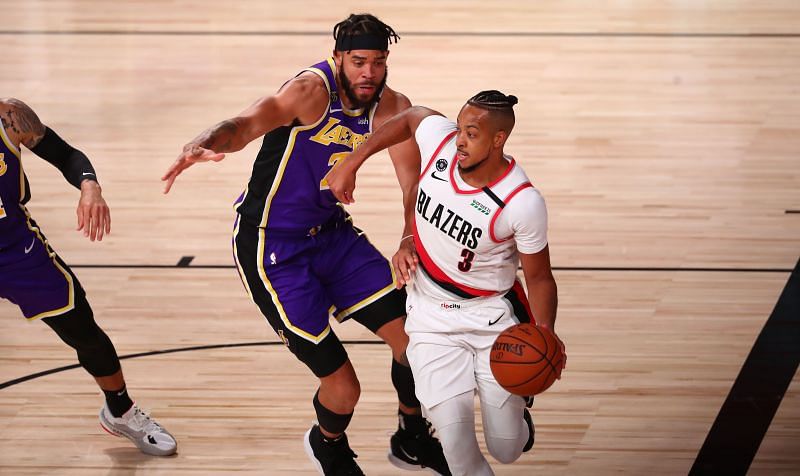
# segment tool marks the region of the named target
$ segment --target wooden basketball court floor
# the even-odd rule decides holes
[[[480,90],[494,88],[518,95],[517,126],[507,146],[546,197],[550,215],[550,245],[560,299],[557,327],[570,357],[562,379],[536,401],[534,416],[537,430],[535,450],[508,467],[493,463],[497,475],[685,474],[707,462],[722,475],[746,471],[747,465],[724,466],[751,450],[750,475],[800,474],[800,387],[794,375],[799,350],[797,284],[786,286],[800,255],[800,5],[795,1],[619,2],[341,2],[39,1],[2,1],[0,95],[24,99],[49,125],[92,158],[112,212],[112,236],[93,244],[74,231],[77,194],[55,170],[26,150],[22,155],[33,193],[29,208],[49,239],[81,279],[98,318],[122,356],[131,395],[179,438],[179,455],[154,459],[101,431],[96,418],[102,398],[89,376],[76,367],[24,380],[26,376],[75,364],[75,356],[41,322],[26,323],[14,305],[0,303],[0,474],[148,475],[153,474],[313,474],[300,439],[313,420],[314,379],[283,347],[244,292],[230,257],[231,204],[244,186],[259,142],[219,163],[189,169],[165,197],[158,179],[187,141],[211,124],[235,114],[261,95],[270,94],[295,72],[323,58],[332,49],[331,26],[352,11],[372,11],[403,36],[391,52],[389,85],[453,118],[466,98]],[[348,435],[363,470],[372,475],[399,474],[384,458],[396,419],[387,348],[354,322],[334,326],[353,359],[364,390]],[[401,227],[399,195],[388,159],[382,155],[363,168],[351,213],[384,254],[395,251]],[[739,375],[752,370],[730,407],[726,402]]]

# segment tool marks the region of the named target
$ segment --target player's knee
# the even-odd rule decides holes
[[[340,397],[342,402],[347,402],[351,407],[355,407],[355,406],[360,398],[361,392],[361,388],[360,383],[356,378],[355,380],[345,385],[340,385],[337,392]]]
[[[93,314],[85,298],[79,297],[73,310],[63,315],[45,318],[44,322],[55,331],[62,340],[76,351],[80,363],[92,376],[99,377],[112,375],[120,369],[119,360],[114,347],[107,335],[98,327],[93,318]]]
[[[359,380],[353,374],[352,378],[328,379],[323,380],[321,386],[325,395],[334,395],[338,407],[334,410],[341,411],[348,408],[350,412],[354,408],[360,397],[361,392],[361,388]]]
[[[499,462],[503,464],[509,464],[514,462],[522,455],[522,447],[517,439],[512,440],[508,439],[494,438],[487,435],[486,440],[487,448],[490,454]]]
[[[486,476],[494,474],[481,452],[475,437],[474,423],[467,421],[451,423],[436,429],[451,473],[455,476],[469,475],[474,476]]]
[[[376,334],[390,346],[394,359],[405,365],[408,365],[406,354],[409,339],[404,329],[404,319],[398,317],[387,323],[377,330]]]

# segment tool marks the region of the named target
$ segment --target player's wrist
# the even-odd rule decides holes
[[[87,191],[94,191],[101,192],[101,188],[98,182],[95,178],[84,178],[80,184],[80,189],[82,192]]]

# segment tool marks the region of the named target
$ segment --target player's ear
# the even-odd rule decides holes
[[[493,146],[496,148],[502,148],[508,137],[508,133],[503,130],[498,130],[495,134],[493,140]]]
[[[333,54],[332,55],[334,59],[334,61],[338,68],[341,68],[343,60],[342,52],[341,51],[333,50]]]

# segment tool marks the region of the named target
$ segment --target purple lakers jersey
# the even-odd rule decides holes
[[[27,181],[23,171],[20,159],[20,151],[12,142],[0,124],[0,265],[8,264],[13,258],[7,251],[20,242],[27,239],[31,236],[31,231],[28,227],[28,215],[24,205],[30,199]]]
[[[326,223],[338,212],[337,201],[328,188],[326,177],[332,167],[365,141],[371,130],[372,119],[377,106],[377,100],[369,109],[349,110],[344,107],[340,99],[335,78],[336,65],[331,57],[304,70],[317,74],[325,83],[330,95],[327,111],[314,124],[285,126],[276,129],[265,135],[262,146],[254,163],[251,177],[246,190],[237,202],[236,210],[248,224],[271,230],[306,233],[310,228]]]

